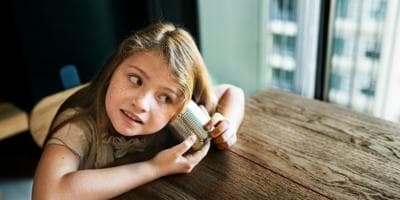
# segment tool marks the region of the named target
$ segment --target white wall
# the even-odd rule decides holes
[[[262,6],[262,0],[199,0],[198,0],[200,28],[200,37],[201,51],[213,79],[215,83],[230,83],[238,86],[244,89],[247,95],[251,95],[262,85],[264,74],[264,68],[261,66],[264,61],[260,55],[263,53],[261,49],[263,44],[259,42],[262,35],[260,29],[264,13],[260,12]]]

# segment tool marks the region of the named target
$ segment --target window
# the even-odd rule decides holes
[[[242,0],[203,0],[198,1],[200,28],[200,41],[202,53],[215,81],[233,83],[245,89],[246,94],[250,95],[263,88],[276,88],[300,94],[307,97],[314,97],[317,59],[321,59],[323,55],[317,58],[321,4],[326,1],[316,0],[258,0],[254,1]],[[394,0],[331,0],[330,13],[333,18],[329,20],[329,33],[324,33],[328,39],[326,66],[324,66],[328,73],[325,82],[326,101],[377,116],[400,122],[400,93],[398,89],[400,85],[400,55],[400,37],[396,37],[400,32],[400,1]]]
[[[387,73],[394,72],[396,66],[392,61],[394,58],[394,52],[399,52],[399,48],[392,44],[396,42],[395,33],[399,25],[399,4],[397,1],[383,0],[337,0],[336,9],[333,26],[332,47],[332,52],[330,64],[331,72],[330,77],[330,83],[328,99],[331,102],[348,107],[355,110],[371,114],[395,121],[400,121],[400,107],[395,110],[391,109],[396,105],[390,105],[387,99],[400,99],[390,94],[399,92],[389,89],[392,82],[387,80],[392,76],[396,76]]]
[[[345,40],[343,38],[339,37],[335,37],[333,42],[333,54],[336,55],[340,56],[344,55],[344,51],[345,47],[344,48],[345,42]]]
[[[273,13],[269,17],[265,19],[265,23],[261,26],[266,27],[265,38],[263,42],[267,43],[266,50],[264,55],[267,62],[265,66],[267,76],[271,74],[264,84],[264,85],[281,89],[301,94],[305,96],[312,97],[313,95],[315,75],[315,66],[318,31],[319,1],[301,0],[270,0],[270,6],[266,5],[265,12]],[[267,45],[270,41],[273,45]]]
[[[274,68],[272,69],[273,73],[273,77],[272,81],[273,85],[277,86],[282,89],[289,90],[289,91],[295,89],[293,88],[294,72],[291,70],[286,70],[278,68]]]
[[[371,6],[369,8],[369,15],[370,19],[377,21],[381,21],[384,20],[386,14],[387,6],[387,1],[383,0],[375,0],[371,2],[372,3],[367,5]]]
[[[367,45],[365,51],[365,56],[373,61],[379,61],[381,49],[381,42],[374,39],[372,39],[372,41],[367,42]],[[375,37],[378,38],[378,36]]]
[[[295,47],[296,37],[294,36],[289,36],[281,34],[274,34],[272,35],[273,39],[273,53],[281,55],[294,57],[295,53]]]
[[[274,0],[272,1],[271,10],[271,19],[278,20],[286,21],[290,21],[295,22],[297,18],[297,0]]]

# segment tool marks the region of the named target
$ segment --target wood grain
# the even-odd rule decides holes
[[[351,111],[318,101],[306,99],[297,95],[270,90],[261,92],[246,101],[246,114],[245,119],[239,131],[238,142],[232,150],[292,179],[329,196],[339,199],[400,199],[400,124],[394,123]]]
[[[325,197],[318,194],[272,172],[228,151],[223,151],[213,150],[207,156],[191,173],[183,175],[175,175],[162,178],[142,186],[122,195],[116,199],[122,200],[125,199],[208,199],[212,200],[219,199],[326,199]]]
[[[10,137],[17,134],[28,130],[28,116],[27,112],[24,111],[11,103],[7,102],[0,102],[0,140]]]

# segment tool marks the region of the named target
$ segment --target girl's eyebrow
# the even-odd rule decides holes
[[[174,95],[178,97],[179,97],[178,93],[172,89],[167,87],[163,87],[163,89],[168,91]]]
[[[133,68],[140,72],[140,74],[142,74],[146,79],[150,80],[150,78],[143,70],[138,67],[134,65],[128,65],[129,68]]]
[[[134,65],[128,65],[129,68],[132,68],[138,71],[139,71],[139,73],[143,75],[146,79],[150,80],[150,78],[143,70],[138,67]],[[176,91],[168,87],[163,87],[163,89],[168,91],[172,93],[173,94],[178,97],[179,96],[179,92]]]

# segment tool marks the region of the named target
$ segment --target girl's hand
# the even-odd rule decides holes
[[[205,125],[205,129],[209,132],[211,136],[213,141],[220,150],[225,149],[233,145],[237,140],[236,130],[233,129],[229,120],[221,114],[217,112],[215,113],[214,113],[209,122]]]
[[[192,146],[195,143],[196,137],[193,133],[191,136],[187,138],[181,143],[173,147],[164,150],[160,152],[150,161],[156,168],[161,177],[169,174],[184,173],[189,173],[206,155],[208,151],[210,146],[210,142],[207,142],[203,147],[203,148],[193,153],[186,153]]]

